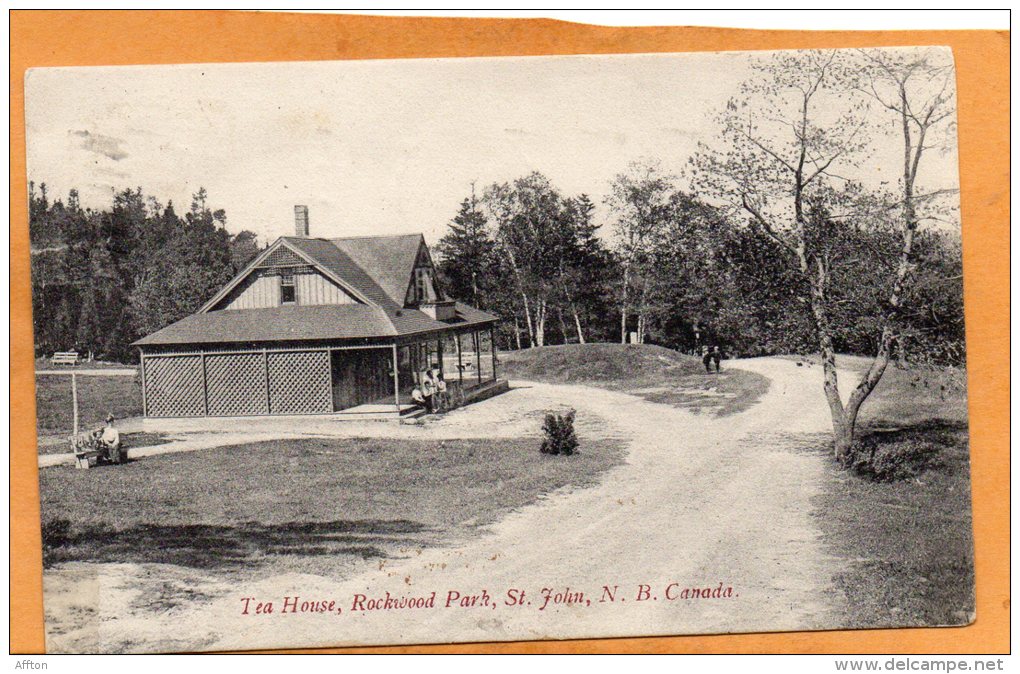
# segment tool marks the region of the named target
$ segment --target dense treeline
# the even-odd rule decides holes
[[[596,222],[596,205],[588,195],[565,196],[538,172],[466,196],[435,251],[448,294],[501,316],[500,347],[513,349],[552,344],[635,340],[691,352],[715,343],[734,356],[813,352],[815,341],[805,281],[783,264],[780,244],[753,225],[680,189],[653,165],[635,164],[610,184],[604,222]],[[30,192],[33,304],[36,355],[71,349],[113,360],[134,360],[131,342],[195,311],[259,252],[254,233],[228,233],[225,212],[208,208],[206,191],[200,190],[183,216],[137,189],[117,193],[109,210],[82,209],[73,189],[66,200],[50,200],[43,184]],[[934,230],[919,233],[909,310],[903,311],[900,355],[940,363],[963,362],[962,257],[957,236]],[[885,312],[879,291],[889,274],[883,255],[896,241],[880,221],[838,228],[839,238],[830,242],[834,281],[829,301],[838,351],[866,355],[875,351],[875,327]]]
[[[502,348],[634,339],[691,352],[715,343],[734,356],[814,352],[817,346],[805,279],[783,261],[787,251],[752,221],[712,205],[682,190],[653,164],[638,163],[616,177],[609,187],[605,223],[595,222],[595,205],[587,195],[565,196],[537,172],[508,183],[494,184],[464,199],[436,250],[446,290],[457,298],[499,314]],[[887,314],[882,291],[889,281],[888,251],[896,245],[895,234],[882,219],[872,217],[834,227],[818,225],[833,281],[826,300],[835,326],[833,338],[839,352],[873,356],[876,348],[876,327]],[[961,364],[963,357],[962,262],[958,236],[936,228],[918,232],[911,295],[898,316],[901,334],[898,356],[928,362]],[[823,224],[832,204],[820,200],[812,203],[814,217]]]
[[[209,209],[204,188],[194,196],[190,209],[182,216],[177,214],[172,203],[163,204],[138,189],[118,192],[108,210],[82,209],[75,189],[70,191],[66,203],[59,199],[50,201],[45,185],[30,185],[30,237],[32,252],[32,289],[36,355],[74,349],[98,358],[128,362],[138,357],[129,343],[195,311],[258,252],[255,235],[245,230],[235,235],[226,232],[226,213]]]

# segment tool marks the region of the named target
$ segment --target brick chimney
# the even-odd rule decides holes
[[[295,236],[298,237],[305,238],[309,237],[309,222],[308,207],[305,205],[294,205],[295,221]]]

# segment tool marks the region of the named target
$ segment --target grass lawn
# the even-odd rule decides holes
[[[818,514],[828,546],[844,568],[834,580],[846,597],[847,627],[959,624],[969,622],[974,606],[973,551],[965,373],[961,370],[940,371],[908,370],[890,366],[875,392],[861,409],[860,438],[899,472],[877,476],[839,469],[829,460],[829,487],[818,501]],[[844,357],[837,364],[859,372],[867,366],[867,359]],[[820,438],[814,446],[831,458],[831,438]]]
[[[620,442],[583,442],[579,454],[570,457],[541,455],[536,440],[486,440],[418,441],[383,439],[301,439],[258,443],[203,451],[153,456],[121,466],[82,471],[62,466],[40,470],[45,564],[72,561],[159,563],[243,575],[285,570],[331,575],[343,560],[398,557],[425,546],[446,543],[480,525],[488,524],[558,488],[591,486],[604,471],[623,462],[624,452]]]
[[[727,367],[725,360],[720,373],[707,374],[700,359],[657,346],[612,344],[599,343],[542,347],[500,354],[501,373],[510,378],[561,384],[582,384],[635,394],[650,401],[722,416],[739,412],[749,408],[768,390],[769,381],[760,375]]]
[[[138,363],[130,363],[128,364],[115,362],[95,360],[91,361],[82,360],[76,365],[54,364],[49,357],[40,357],[35,359],[34,365],[36,371],[43,370],[73,371],[78,370],[113,369],[137,369]]]
[[[101,426],[107,414],[113,414],[117,419],[138,416],[142,413],[140,376],[78,376],[77,380],[80,430]],[[37,432],[40,436],[51,435],[71,435],[73,428],[71,377],[64,375],[40,375],[35,378],[36,390]]]

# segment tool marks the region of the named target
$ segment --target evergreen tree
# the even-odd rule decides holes
[[[477,201],[473,195],[464,199],[457,214],[450,223],[448,232],[440,239],[435,248],[440,260],[438,265],[445,291],[451,296],[479,308],[484,308],[488,305],[487,290],[495,259],[495,245],[487,230],[488,223],[484,214],[479,210]]]

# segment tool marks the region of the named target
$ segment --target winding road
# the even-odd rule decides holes
[[[487,641],[823,629],[834,627],[840,602],[831,585],[834,561],[825,555],[811,501],[825,482],[825,456],[798,448],[788,434],[820,432],[830,428],[818,369],[775,358],[728,361],[728,366],[752,370],[772,380],[769,390],[752,409],[727,417],[702,416],[628,395],[581,387],[532,384],[517,393],[576,407],[580,421],[587,415],[605,420],[610,432],[628,441],[628,462],[607,472],[596,487],[558,492],[516,512],[460,546],[421,550],[341,582],[307,574],[276,575],[181,612],[147,615],[145,620],[117,616],[114,570],[96,577],[96,596],[107,605],[94,625],[96,641],[141,650],[166,647],[167,633],[175,634],[174,650],[234,650],[258,648]],[[429,596],[435,591],[434,607],[352,611],[353,598],[359,594],[371,599]],[[340,613],[281,613],[284,597],[300,597],[299,602],[336,600]],[[243,596],[274,603],[274,615],[242,615]],[[682,599],[684,588],[715,589],[708,598]],[[60,651],[60,643],[50,641],[50,651]],[[451,590],[459,595],[446,607]],[[543,588],[552,590],[546,606]]]

